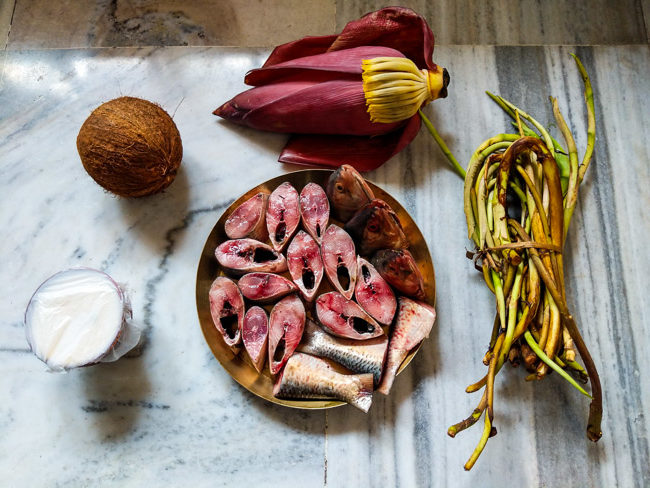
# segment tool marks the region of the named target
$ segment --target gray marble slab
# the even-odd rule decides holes
[[[317,0],[306,3],[301,0],[194,0],[190,2],[179,0],[142,0],[136,1],[112,0],[77,1],[73,0],[16,0],[14,22],[9,45],[10,49],[102,47],[125,46],[204,46],[208,45],[227,46],[272,46],[305,36],[331,34],[334,30],[335,0]]]
[[[645,25],[645,32],[649,43],[650,41],[650,0],[642,0],[641,4],[643,16],[643,18]]]
[[[387,5],[379,0],[196,0],[191,2],[172,0],[111,1],[107,0],[80,1],[70,0],[4,0],[3,5],[15,7],[14,18],[9,45],[9,49],[60,48],[169,45],[271,46],[307,35],[320,35],[338,32],[347,22]],[[498,0],[489,2],[472,0],[405,0],[394,4],[413,8],[427,19],[435,34],[437,44],[535,45],[542,44],[578,44],[587,45],[648,43],[648,0],[594,0],[587,2],[568,0]]]
[[[581,44],[586,45],[646,43],[648,38],[644,21],[642,0],[593,0],[586,2],[578,2],[571,0],[495,0],[489,1],[463,0],[430,1],[426,0],[405,0],[398,4],[414,9],[427,19],[435,35],[437,44],[535,45],[542,44]],[[368,12],[386,6],[385,2],[377,0],[337,0],[336,23],[339,30],[347,22]]]
[[[408,148],[368,177],[398,198],[413,215],[428,243],[436,268],[438,321],[414,362],[398,378],[390,397],[377,396],[368,416],[347,407],[306,413],[265,403],[236,384],[212,357],[199,329],[194,300],[195,270],[204,241],[223,209],[242,192],[275,175],[298,168],[275,162],[287,137],[240,128],[218,121],[210,111],[241,90],[244,72],[263,63],[267,50],[224,48],[164,48],[8,51],[0,97],[0,224],[5,231],[0,242],[0,389],[9,400],[0,403],[0,471],[6,486],[141,486],[146,484],[208,486],[501,486],[506,482],[521,486],[648,486],[648,382],[643,379],[644,359],[650,355],[649,309],[646,298],[650,227],[643,213],[650,203],[648,159],[650,54],[648,46],[576,48],[590,73],[595,87],[598,128],[596,155],[583,187],[567,244],[567,298],[599,367],[605,391],[604,436],[598,444],[589,443],[584,434],[588,402],[553,374],[541,383],[524,383],[522,371],[508,368],[497,377],[495,412],[498,432],[473,470],[466,474],[461,468],[481,434],[476,427],[450,440],[445,428],[469,414],[478,398],[465,394],[464,387],[485,373],[481,361],[491,328],[492,298],[465,256],[467,241],[461,202],[462,183],[448,168],[437,146],[423,130]],[[552,124],[547,95],[556,95],[582,149],[586,130],[580,80],[566,47],[498,47],[442,46],[436,50],[436,62],[448,68],[452,77],[449,96],[426,109],[456,155],[465,162],[484,138],[508,129],[506,118],[482,91],[498,91],[546,124]],[[54,271],[77,265],[97,266],[128,286],[136,317],[149,331],[141,356],[63,374],[51,374],[27,351],[21,314],[36,286]],[[173,114],[185,144],[182,171],[164,194],[130,202],[107,195],[83,172],[74,142],[85,116],[100,103],[123,94],[153,99]]]

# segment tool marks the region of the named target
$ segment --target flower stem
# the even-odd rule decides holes
[[[464,180],[466,175],[465,171],[453,155],[429,119],[423,114],[422,110],[418,110],[418,112],[428,130],[435,140],[444,154],[447,158],[455,172]]]

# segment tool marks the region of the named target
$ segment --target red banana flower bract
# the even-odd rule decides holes
[[[214,114],[236,123],[258,129],[293,134],[279,157],[280,162],[336,167],[342,164],[350,164],[362,171],[375,169],[410,143],[420,129],[420,118],[417,114],[403,121],[387,123],[371,122],[367,109],[362,80],[361,60],[383,57],[407,57],[420,69],[441,70],[431,60],[435,39],[425,20],[409,8],[389,7],[366,15],[358,20],[348,23],[339,35],[308,37],[276,47],[262,68],[252,70],[245,76],[245,83],[254,87],[238,95],[215,110]]]

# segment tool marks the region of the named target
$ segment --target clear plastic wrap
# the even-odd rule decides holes
[[[51,371],[63,371],[74,368],[87,366],[101,362],[112,362],[123,356],[139,344],[142,335],[141,328],[133,321],[131,305],[124,288],[104,272],[89,268],[72,268],[57,273],[41,284],[30,300],[25,313],[25,328],[27,341],[35,355],[49,366]]]

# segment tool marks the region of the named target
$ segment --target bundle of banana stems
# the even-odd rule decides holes
[[[566,152],[538,121],[503,98],[488,93],[495,102],[511,116],[519,134],[499,134],[480,145],[470,160],[466,175],[427,120],[424,121],[458,172],[465,177],[464,206],[469,234],[477,249],[469,254],[496,299],[496,313],[489,346],[482,362],[487,366],[487,375],[465,389],[469,393],[484,390],[477,406],[468,418],[450,427],[447,432],[451,437],[474,424],[484,415],[484,429],[478,445],[465,465],[466,470],[471,469],[487,443],[488,438],[496,434],[494,423],[494,393],[495,377],[507,361],[516,366],[522,363],[529,374],[525,380],[541,380],[553,370],[584,395],[592,398],[587,428],[587,437],[595,442],[601,437],[602,395],[598,372],[566,302],[563,248],[578,195],[578,190],[591,160],[595,137],[595,123],[593,94],[587,72],[578,58],[573,56],[584,81],[588,120],[587,148],[580,164],[574,139],[559,109],[557,100],[551,97],[554,116],[566,144]],[[591,382],[591,396],[578,383]],[[576,361],[578,353],[585,368]]]

